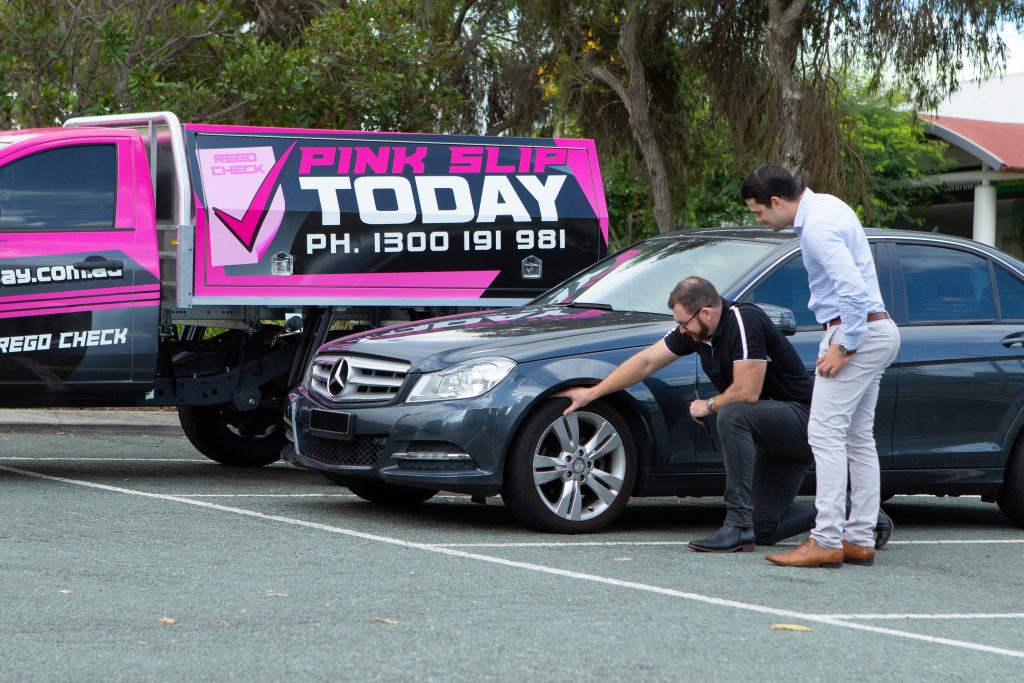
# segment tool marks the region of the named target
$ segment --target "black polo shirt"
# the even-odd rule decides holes
[[[702,368],[718,391],[723,393],[733,382],[733,363],[738,360],[768,361],[760,399],[782,400],[810,404],[812,381],[795,349],[758,306],[751,304],[739,304],[723,299],[723,307],[719,325],[708,339],[698,343],[676,327],[665,336],[664,341],[669,350],[677,356],[699,353]]]

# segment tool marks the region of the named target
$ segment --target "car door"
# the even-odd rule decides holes
[[[153,310],[158,310],[159,282],[151,272],[140,278],[136,262],[136,217],[132,139],[124,130],[95,134],[48,134],[5,149],[0,161],[0,397],[7,404],[31,400],[58,403],[96,396],[105,398],[139,390],[133,381],[133,350],[155,352],[155,318],[151,321],[154,330],[138,336],[133,306],[143,302]]]
[[[740,298],[742,301],[760,304],[771,304],[790,309],[795,314],[797,329],[796,334],[787,337],[800,356],[812,377],[823,330],[808,306],[810,294],[807,275],[799,248],[780,259],[752,284]],[[883,375],[876,407],[874,432],[880,464],[884,469],[891,463],[891,438],[897,391],[897,370],[893,365]],[[891,285],[884,256],[873,242],[872,246],[881,293],[888,310],[891,302]],[[702,376],[703,383],[709,381]]]
[[[894,283],[898,295],[894,312],[902,335],[899,363],[899,385],[893,435],[893,468],[903,470],[997,467],[1009,426],[1019,413],[1024,395],[1024,289],[1019,277],[968,245],[922,240],[892,243]]]

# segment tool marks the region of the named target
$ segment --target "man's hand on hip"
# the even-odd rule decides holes
[[[832,378],[836,377],[840,370],[848,364],[850,360],[850,356],[845,356],[840,353],[838,344],[831,344],[826,354],[818,358],[816,365],[816,374],[821,377],[826,378]]]

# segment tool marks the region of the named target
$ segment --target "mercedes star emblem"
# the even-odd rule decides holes
[[[344,390],[348,381],[349,367],[347,360],[341,359],[335,366],[331,373],[327,387],[328,391],[331,395],[336,397],[340,395]]]

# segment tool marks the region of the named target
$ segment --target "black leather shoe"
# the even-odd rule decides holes
[[[727,553],[732,552],[753,552],[755,545],[753,528],[744,528],[725,525],[712,535],[703,539],[689,542],[688,546],[691,550],[699,552]]]
[[[883,548],[888,542],[892,534],[894,525],[890,517],[880,508],[878,518],[874,532],[875,550]]]

